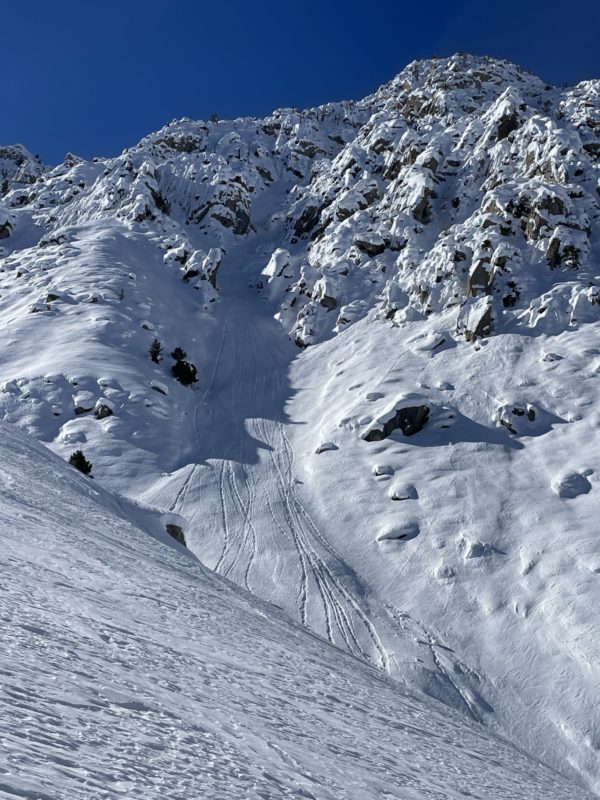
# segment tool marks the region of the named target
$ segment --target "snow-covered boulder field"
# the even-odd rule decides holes
[[[160,508],[159,523],[143,522],[173,546],[140,561],[149,540],[138,533],[131,547],[140,602],[198,622],[199,611],[155,589],[192,569],[190,552],[209,569],[285,612],[339,651],[291,627],[295,635],[350,665],[361,658],[368,680],[389,687],[388,677],[461,713],[469,731],[477,721],[578,784],[600,792],[599,640],[600,604],[600,413],[600,81],[557,89],[507,61],[460,55],[413,63],[366,99],[227,121],[174,120],[116,158],[85,160],[69,153],[60,165],[45,166],[22,145],[0,147],[0,420],[21,428],[66,461],[79,450],[92,466],[93,481],[77,485],[126,496],[135,508]],[[348,781],[313,786],[303,777],[293,791],[318,798],[398,793],[394,782],[351,795]],[[397,730],[385,716],[369,740],[395,749]],[[235,715],[228,710],[227,744],[206,752],[207,765],[236,745]],[[203,729],[180,738],[174,722],[169,746],[184,749],[211,737]],[[138,634],[123,624],[126,633],[107,633],[116,660]],[[187,664],[199,690],[216,679],[191,656]],[[194,565],[219,596],[250,600]],[[289,765],[305,763],[296,743],[280,757]],[[274,757],[270,747],[243,732],[244,745]],[[105,720],[143,710],[109,704]],[[454,777],[430,796],[452,797]],[[188,555],[164,529],[181,530]],[[104,626],[112,609],[89,611]],[[135,769],[119,772],[125,794]],[[530,797],[550,796],[542,778]],[[71,580],[86,589],[84,567]],[[343,750],[364,752],[362,740]],[[273,645],[277,635],[255,630]],[[23,505],[24,521],[37,517]]]

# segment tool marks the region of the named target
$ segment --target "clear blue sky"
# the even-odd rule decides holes
[[[332,100],[362,97],[390,78],[412,59],[463,51],[509,58],[538,73],[545,81],[562,84],[600,76],[600,0],[455,0],[382,0],[358,2],[351,0],[209,0],[22,0],[18,3],[10,0],[2,4],[2,62],[0,144],[22,142],[49,163],[59,162],[68,150],[84,156],[115,154],[175,117],[206,118],[213,110],[223,117],[266,114],[278,106],[309,106]]]

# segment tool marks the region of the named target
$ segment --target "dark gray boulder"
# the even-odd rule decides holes
[[[559,497],[571,499],[590,492],[592,488],[591,484],[585,474],[574,472],[568,472],[558,476],[552,481],[552,489]]]
[[[94,414],[96,418],[100,420],[106,418],[110,416],[114,413],[111,407],[104,403],[99,403],[94,410]]]
[[[168,534],[178,542],[184,546],[187,546],[184,534],[182,529],[179,525],[170,523],[166,525],[166,530]]]
[[[404,436],[410,436],[419,432],[427,424],[430,412],[430,408],[425,405],[419,405],[417,406],[411,406],[398,409],[393,417],[384,423],[382,428],[375,428],[367,432],[364,437],[364,441],[380,441],[386,438],[395,430],[400,429]]]

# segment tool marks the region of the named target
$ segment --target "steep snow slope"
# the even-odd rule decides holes
[[[71,155],[57,168],[45,169],[22,146],[2,150],[0,317],[4,330],[0,411],[66,458],[80,446],[93,463],[97,481],[184,516],[188,545],[208,566],[283,609],[332,642],[497,730],[550,765],[596,788],[600,787],[597,620],[599,559],[598,528],[598,291],[600,96],[597,80],[559,91],[507,62],[459,56],[413,64],[369,98],[301,112],[284,108],[265,120],[245,119],[215,123],[175,121],[116,159],[85,162]],[[183,388],[171,377],[169,352],[181,345],[201,372],[197,388]],[[155,335],[165,344],[165,359],[156,366],[147,354]]]
[[[274,610],[204,569],[184,548],[162,542],[142,531],[138,511],[106,493],[9,425],[0,425],[0,501],[2,505],[3,590],[0,599],[3,634],[0,696],[2,751],[0,790],[3,798],[190,798],[363,798],[370,796],[409,798],[556,798],[585,794],[505,742],[423,696],[412,694],[365,664],[327,645]]]

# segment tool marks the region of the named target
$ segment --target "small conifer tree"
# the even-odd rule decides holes
[[[179,360],[172,366],[172,374],[179,382],[185,386],[189,386],[198,381],[197,374],[197,368],[192,364],[185,360]]]
[[[159,340],[155,338],[152,343],[150,349],[150,355],[153,362],[158,364],[161,361],[163,348]]]
[[[171,356],[175,362],[171,370],[174,377],[185,386],[189,386],[198,381],[197,374],[197,369],[195,365],[187,361],[187,353],[181,347],[177,347],[172,351]]]
[[[92,469],[92,465],[85,457],[81,449],[73,452],[69,459],[69,463],[74,467],[86,475],[90,474]]]

